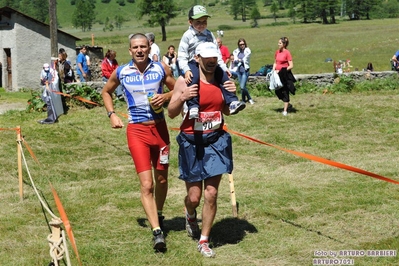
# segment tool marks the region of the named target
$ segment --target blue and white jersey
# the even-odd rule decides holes
[[[163,94],[163,80],[166,74],[162,65],[160,62],[155,62],[151,61],[143,73],[139,71],[132,61],[130,63],[117,68],[117,77],[122,85],[127,106],[128,116],[129,123],[139,123],[164,118],[164,112],[155,113],[149,102],[148,95],[150,93],[159,94]]]

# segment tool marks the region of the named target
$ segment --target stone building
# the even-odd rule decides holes
[[[51,51],[50,26],[9,7],[1,7],[0,11],[0,87],[4,88],[8,91],[16,91],[21,88],[40,88],[40,72],[44,63],[50,63],[51,59]],[[68,58],[73,64],[76,60],[76,40],[82,40],[58,29],[57,40],[58,38],[58,49],[63,47],[68,55]]]

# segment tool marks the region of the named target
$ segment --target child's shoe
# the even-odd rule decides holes
[[[235,101],[231,102],[231,103],[229,107],[230,111],[230,115],[232,115],[236,114],[240,111],[244,109],[246,106],[246,104],[244,102],[240,101]]]
[[[194,107],[190,109],[189,112],[189,119],[195,119],[199,117],[199,109],[196,107]]]

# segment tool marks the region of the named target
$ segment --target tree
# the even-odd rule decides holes
[[[252,27],[258,27],[258,23],[257,20],[261,18],[261,15],[257,6],[256,6],[252,9],[250,17],[253,20]]]
[[[273,1],[273,2],[270,8],[270,11],[273,15],[273,17],[276,23],[277,13],[279,10],[278,3],[277,5],[276,1]]]
[[[72,15],[72,20],[73,26],[77,28],[81,27],[82,31],[90,30],[95,19],[95,15],[94,11],[95,7],[95,0],[76,0],[75,10]]]
[[[234,19],[237,19],[238,15],[241,15],[241,18],[244,23],[247,19],[248,13],[255,5],[256,7],[256,0],[232,0],[231,3],[231,13],[234,17]]]
[[[291,4],[289,7],[288,13],[288,17],[290,17],[295,25],[296,19],[296,7],[295,7]]]
[[[154,0],[150,1],[142,0],[138,3],[138,18],[141,19],[145,15],[149,16],[147,22],[152,26],[157,25],[157,24],[161,26],[162,36],[162,41],[166,41],[166,25],[169,23],[170,19],[175,18],[179,12],[176,6],[172,0],[167,1],[161,0]]]

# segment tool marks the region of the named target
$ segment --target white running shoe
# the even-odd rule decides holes
[[[201,241],[199,242],[198,243],[198,251],[205,257],[212,258],[216,256],[216,254],[210,247],[209,249],[209,245],[208,241]]]

